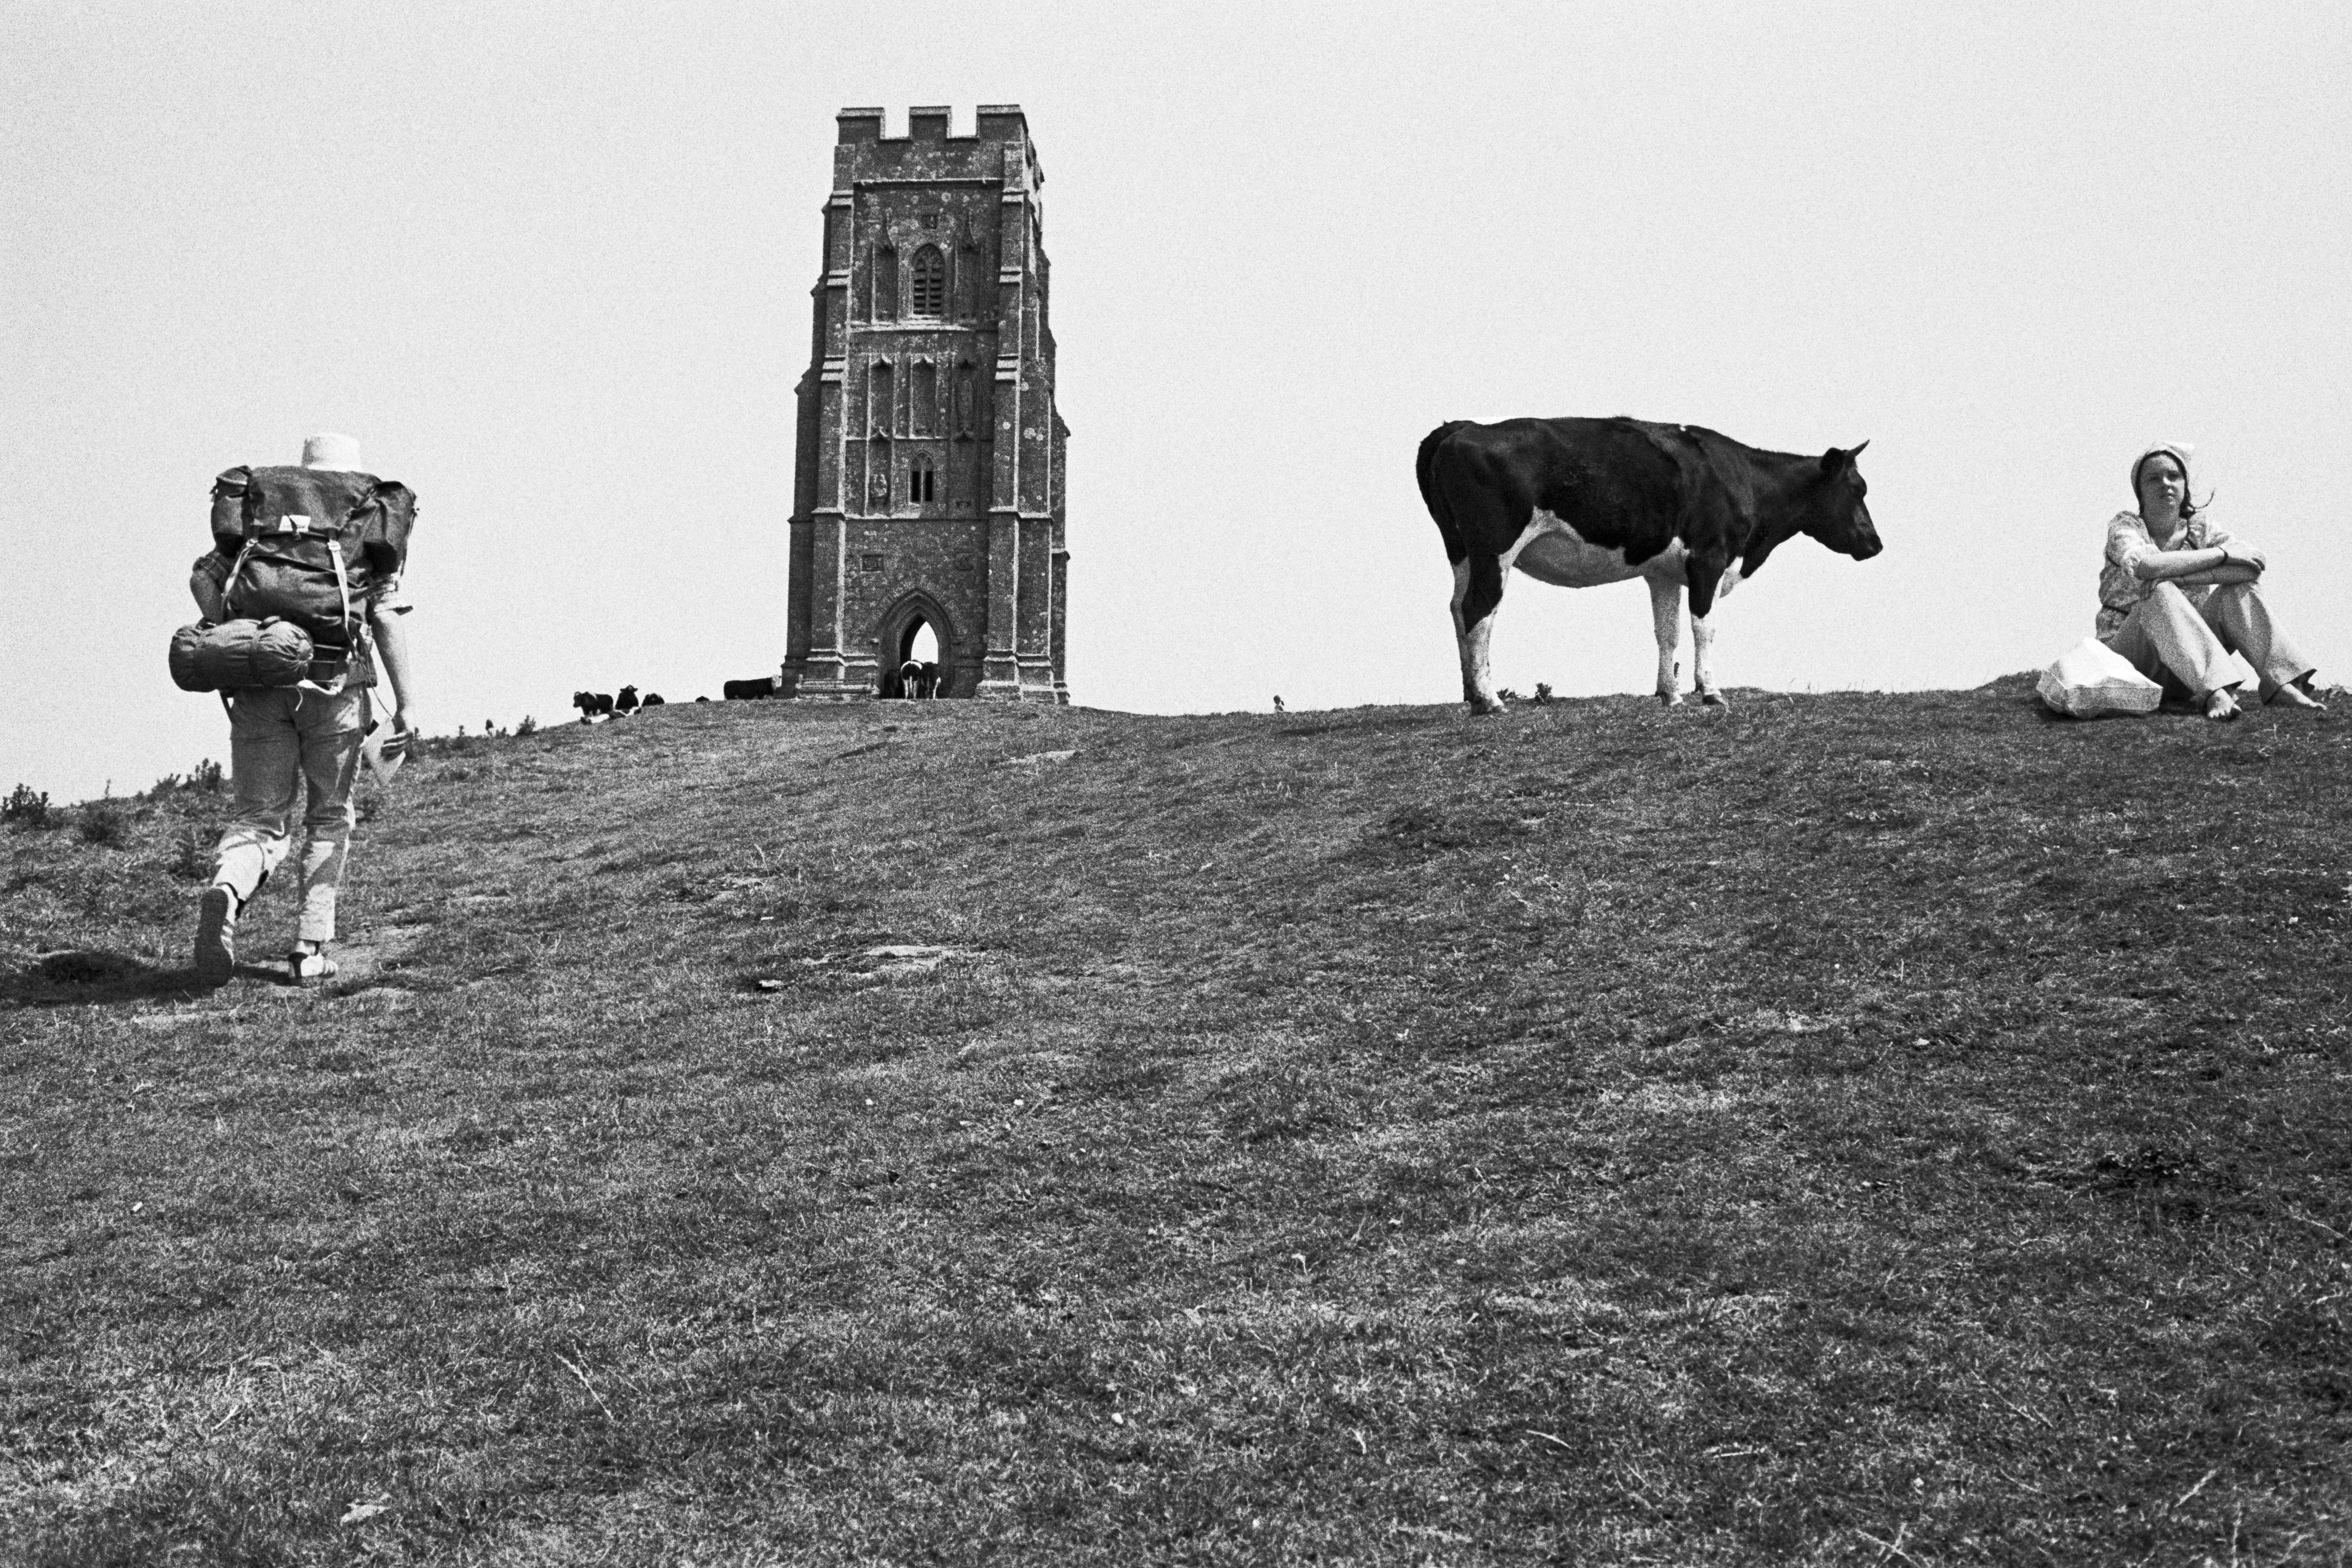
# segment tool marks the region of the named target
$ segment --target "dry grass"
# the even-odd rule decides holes
[[[222,808],[200,790],[126,802],[122,841],[0,830],[0,1556],[26,1564],[384,1562],[2341,1563],[2352,1535],[2352,1111],[2346,935],[2352,861],[2352,727],[2340,716],[2056,724],[2011,680],[1973,694],[1738,698],[1728,715],[1577,701],[1475,722],[1444,708],[1165,719],[950,705],[676,706],[628,723],[440,748],[376,809],[353,866],[343,980],[322,995],[248,978],[209,997],[182,992],[192,896],[174,846]],[[273,889],[249,924],[248,952],[282,945],[291,901]]]

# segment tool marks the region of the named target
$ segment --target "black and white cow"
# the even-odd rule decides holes
[[[1491,632],[1507,574],[1514,568],[1555,586],[1587,587],[1642,577],[1650,589],[1658,651],[1657,695],[1677,705],[1681,595],[1687,587],[1692,620],[1696,685],[1702,703],[1721,704],[1711,666],[1715,601],[1759,570],[1775,548],[1801,532],[1859,560],[1883,549],[1865,505],[1866,486],[1855,464],[1863,446],[1812,456],[1758,451],[1707,429],[1619,418],[1518,418],[1489,425],[1454,421],[1431,433],[1419,446],[1416,477],[1454,568],[1453,610],[1466,700],[1475,713],[1501,709],[1488,673]]]
[[[636,688],[632,684],[622,687],[614,703],[614,712],[625,716],[635,712],[640,706]]]
[[[614,710],[614,701],[611,695],[578,691],[574,695],[571,705],[581,710],[583,723],[593,723],[601,718],[611,718]]]

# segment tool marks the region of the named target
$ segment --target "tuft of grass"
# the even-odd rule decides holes
[[[131,835],[132,821],[131,810],[123,801],[110,796],[82,804],[76,815],[77,832],[82,842],[100,847],[120,847],[129,842]]]
[[[0,821],[37,830],[52,825],[56,815],[46,792],[37,792],[20,782],[0,804]]]
[[[2042,716],[2023,677],[1969,693],[1733,696],[1726,712],[1573,699],[1479,721],[1451,708],[1166,718],[976,705],[678,705],[659,726],[570,727],[407,773],[354,852],[334,987],[172,995],[152,973],[185,950],[189,900],[159,857],[89,856],[29,833],[0,840],[0,1559],[37,1563],[761,1561],[1881,1563],[2334,1562],[2352,1529],[2352,729],[2294,714],[2074,726]],[[239,936],[268,952],[292,904],[282,887],[248,909]]]
[[[209,878],[214,868],[214,850],[218,835],[205,825],[191,821],[183,824],[173,833],[169,873],[182,882]]]
[[[175,794],[189,791],[216,794],[222,792],[225,787],[224,772],[221,763],[204,758],[187,775],[167,774],[159,779],[147,793],[145,799],[151,802],[163,800]]]

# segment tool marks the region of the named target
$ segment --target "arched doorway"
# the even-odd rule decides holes
[[[950,630],[938,606],[924,595],[910,596],[885,618],[877,651],[879,695],[886,698],[928,698],[942,695],[946,682],[945,653],[952,645]]]

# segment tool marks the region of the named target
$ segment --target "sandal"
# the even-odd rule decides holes
[[[293,983],[299,986],[307,986],[334,977],[338,972],[336,962],[322,950],[307,951],[298,948],[288,954],[288,961]]]

